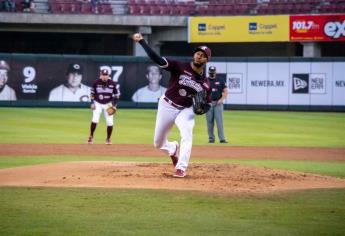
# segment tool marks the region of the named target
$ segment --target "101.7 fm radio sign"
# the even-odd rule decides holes
[[[345,41],[345,14],[337,15],[302,15],[290,16],[290,41]]]

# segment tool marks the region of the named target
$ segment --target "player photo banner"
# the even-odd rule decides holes
[[[77,103],[78,102],[86,103],[91,101],[90,95],[92,86],[95,80],[99,79],[99,71],[104,69],[108,71],[110,79],[117,82],[120,87],[121,97],[121,101],[141,103],[157,103],[159,98],[164,94],[168,83],[169,73],[159,68],[159,66],[149,61],[143,62],[138,62],[134,59],[131,61],[112,60],[106,57],[102,58],[91,59],[83,57],[53,56],[29,56],[13,57],[0,57],[0,101],[26,101],[69,102]]]
[[[306,15],[290,16],[290,41],[345,41],[345,14],[338,15]]]

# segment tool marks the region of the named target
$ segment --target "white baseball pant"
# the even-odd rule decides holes
[[[167,102],[163,99],[163,95],[159,100],[157,113],[156,120],[156,124],[154,138],[154,146],[161,149],[169,155],[173,155],[176,149],[176,146],[174,142],[168,142],[168,136],[172,128],[174,123],[175,123],[179,130],[181,139],[180,143],[180,147],[179,160],[176,166],[176,169],[181,169],[185,171],[188,167],[189,161],[191,155],[193,132],[195,122],[194,117],[194,113],[192,107],[186,108],[180,110]]]
[[[102,104],[95,101],[94,100],[95,108],[93,111],[93,115],[92,120],[93,123],[98,123],[100,118],[100,116],[102,112],[103,111],[107,126],[113,126],[113,115],[108,115],[108,112],[107,114],[106,109],[112,104]]]

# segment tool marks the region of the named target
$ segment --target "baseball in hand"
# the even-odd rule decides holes
[[[137,42],[141,40],[142,39],[143,39],[142,35],[139,33],[135,33],[132,38],[133,38],[134,41]]]

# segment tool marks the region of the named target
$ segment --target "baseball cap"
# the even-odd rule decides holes
[[[103,69],[100,71],[101,75],[105,75],[105,76],[109,75],[109,71],[107,69]]]
[[[194,53],[198,51],[201,51],[205,53],[209,62],[210,58],[211,58],[211,49],[206,46],[200,46],[198,47],[194,50]]]
[[[81,65],[76,63],[72,64],[69,65],[67,70],[67,74],[72,73],[84,74],[83,73],[83,69]]]
[[[0,63],[0,69],[4,69],[8,71],[10,70],[10,68],[7,62],[3,60],[1,60]]]
[[[214,66],[210,66],[209,69],[209,73],[215,73],[216,71],[216,67]]]

